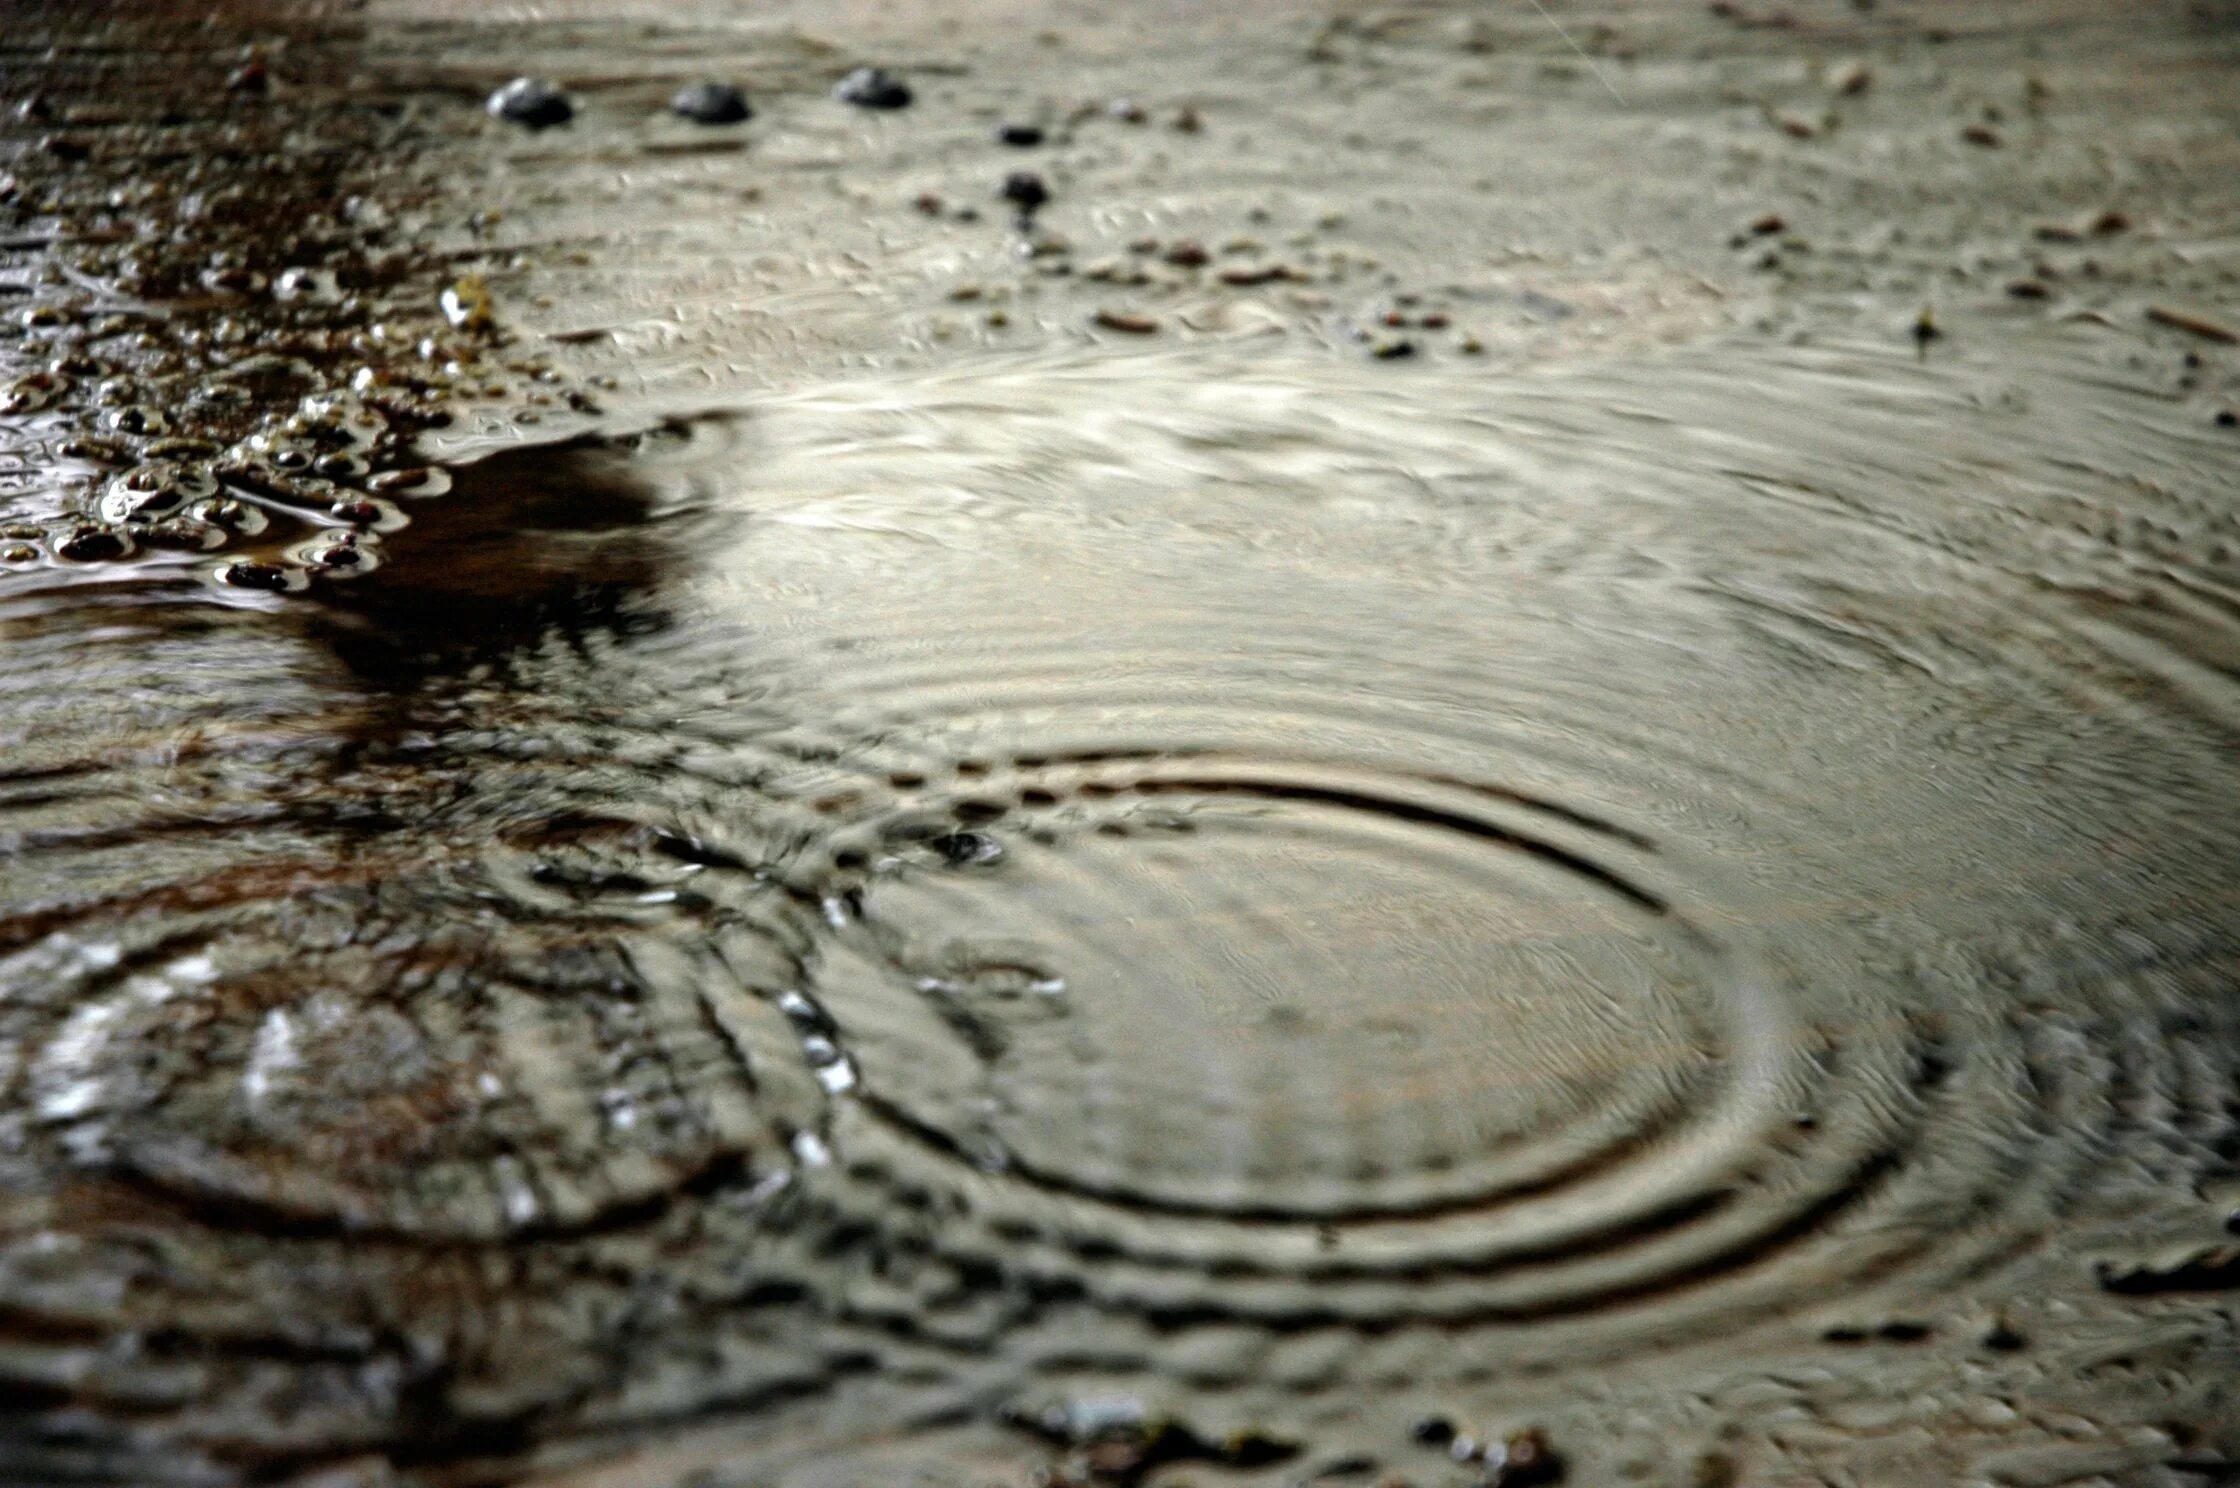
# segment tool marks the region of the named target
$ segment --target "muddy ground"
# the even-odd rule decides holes
[[[322,8],[14,5],[0,43],[0,1482],[312,1485],[1187,1484],[2203,1484],[2240,1475],[2240,1013],[2239,695],[2240,9],[2221,0],[1034,3],[367,5]],[[572,117],[533,129],[483,107],[516,74],[553,80]],[[708,126],[667,107],[694,78],[743,86],[752,118]],[[852,107],[833,88],[863,64],[903,80],[907,107]]]

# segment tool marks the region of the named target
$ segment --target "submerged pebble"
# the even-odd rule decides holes
[[[1045,132],[1039,126],[1024,124],[1005,124],[996,131],[997,142],[1015,148],[1033,148],[1045,142]]]

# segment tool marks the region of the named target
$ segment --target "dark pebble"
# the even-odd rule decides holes
[[[1045,139],[1045,131],[1038,126],[1022,124],[1005,124],[998,129],[995,137],[999,143],[1016,148],[1031,148],[1041,145]]]
[[[2214,421],[2218,427],[2229,428],[2240,426],[2240,413],[2232,409],[2222,409],[2216,413]]]
[[[687,120],[706,125],[724,125],[742,122],[752,118],[752,110],[742,90],[735,85],[716,81],[702,81],[687,86],[674,95],[670,103],[671,111]]]
[[[1032,213],[1047,203],[1050,198],[1049,190],[1040,175],[1029,172],[1015,172],[1007,176],[999,193],[1004,199],[1017,205],[1023,213]]]
[[[253,60],[232,71],[226,82],[227,91],[239,94],[261,95],[269,90],[269,74],[265,62]]]
[[[1416,354],[1417,348],[1414,342],[1406,338],[1382,338],[1371,344],[1371,356],[1381,360],[1392,360],[1408,358]]]
[[[1444,1447],[1452,1443],[1457,1434],[1457,1428],[1450,1419],[1440,1416],[1430,1416],[1415,1421],[1410,1428],[1410,1439],[1420,1444],[1432,1447]]]
[[[859,67],[843,77],[833,90],[833,96],[838,100],[858,107],[887,110],[899,109],[910,105],[914,96],[909,86],[883,69],[874,67]]]
[[[226,565],[220,572],[219,577],[222,582],[234,587],[265,592],[285,592],[290,586],[289,570],[276,564],[241,561]]]
[[[95,562],[124,557],[132,550],[132,543],[120,533],[97,527],[80,527],[60,540],[55,547],[56,554],[65,559],[82,562]]]
[[[344,498],[336,501],[329,508],[330,514],[341,520],[361,525],[371,525],[381,521],[386,515],[380,506],[369,500]]]
[[[50,135],[41,140],[41,148],[48,154],[58,160],[73,163],[82,162],[90,158],[91,152],[90,146],[82,140],[60,135]]]
[[[2027,1338],[2004,1322],[1991,1328],[1982,1339],[1983,1347],[1996,1352],[2017,1352],[2027,1346]]]
[[[566,123],[573,117],[574,109],[570,99],[555,85],[542,79],[517,77],[492,93],[486,103],[486,110],[492,117],[538,130]]]
[[[992,861],[1003,853],[1001,847],[994,839],[977,832],[961,831],[937,836],[928,841],[927,846],[939,854],[952,865],[962,866]]]

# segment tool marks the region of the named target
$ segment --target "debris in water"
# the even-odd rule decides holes
[[[1006,124],[997,129],[995,137],[999,143],[1016,148],[1033,148],[1045,142],[1045,131],[1038,126],[1023,124]]]
[[[1104,328],[1134,335],[1147,335],[1155,333],[1159,328],[1159,321],[1153,317],[1140,313],[1107,309],[1101,309],[1094,315],[1094,323]]]
[[[1924,306],[1918,314],[1911,329],[1911,334],[1920,352],[1925,356],[1930,343],[1941,338],[1944,334],[1936,322],[1932,308]]]
[[[492,117],[538,130],[565,124],[573,117],[574,107],[567,95],[555,85],[546,80],[522,76],[512,80],[491,94],[486,103],[486,110]]]
[[[2218,1291],[2240,1289],[2240,1245],[2207,1246],[2163,1260],[2123,1264],[2104,1261],[2095,1268],[2095,1277],[2103,1290],[2120,1295],[2146,1295],[2193,1291]]]
[[[1216,276],[1222,283],[1233,286],[1256,286],[1274,282],[1286,282],[1302,280],[1307,276],[1288,264],[1277,263],[1229,267],[1219,270]]]
[[[700,124],[715,126],[742,122],[751,118],[753,112],[742,89],[727,82],[705,80],[688,85],[673,96],[670,103],[671,111],[681,117]]]
[[[857,68],[843,77],[833,90],[833,96],[840,101],[862,108],[892,110],[908,106],[913,100],[914,94],[908,85],[882,68],[866,66]]]
[[[446,320],[457,329],[478,332],[489,330],[492,322],[492,301],[486,283],[480,275],[471,274],[462,277],[444,289],[440,298],[441,308]]]
[[[2240,344],[2240,331],[2222,322],[2200,313],[2166,304],[2155,304],[2147,307],[2145,314],[2150,321],[2224,344]]]
[[[1001,197],[1019,207],[1022,215],[1030,215],[1047,203],[1051,195],[1042,177],[1032,172],[1014,172],[1007,176],[1000,190]]]

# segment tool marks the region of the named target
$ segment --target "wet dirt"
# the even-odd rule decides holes
[[[2240,13],[2221,5],[1340,5],[1152,4],[1123,15],[1071,5],[555,6],[524,18],[422,4],[179,18],[27,11],[6,37],[0,564],[0,1470],[11,1483],[638,1484],[2197,1484],[2240,1472],[2240,1011],[2240,516],[2233,507],[2236,279]],[[533,131],[483,107],[514,76],[552,80],[571,118]],[[744,89],[753,117],[710,129],[670,103],[710,77]],[[851,107],[833,88],[863,66],[908,86],[907,106]]]

